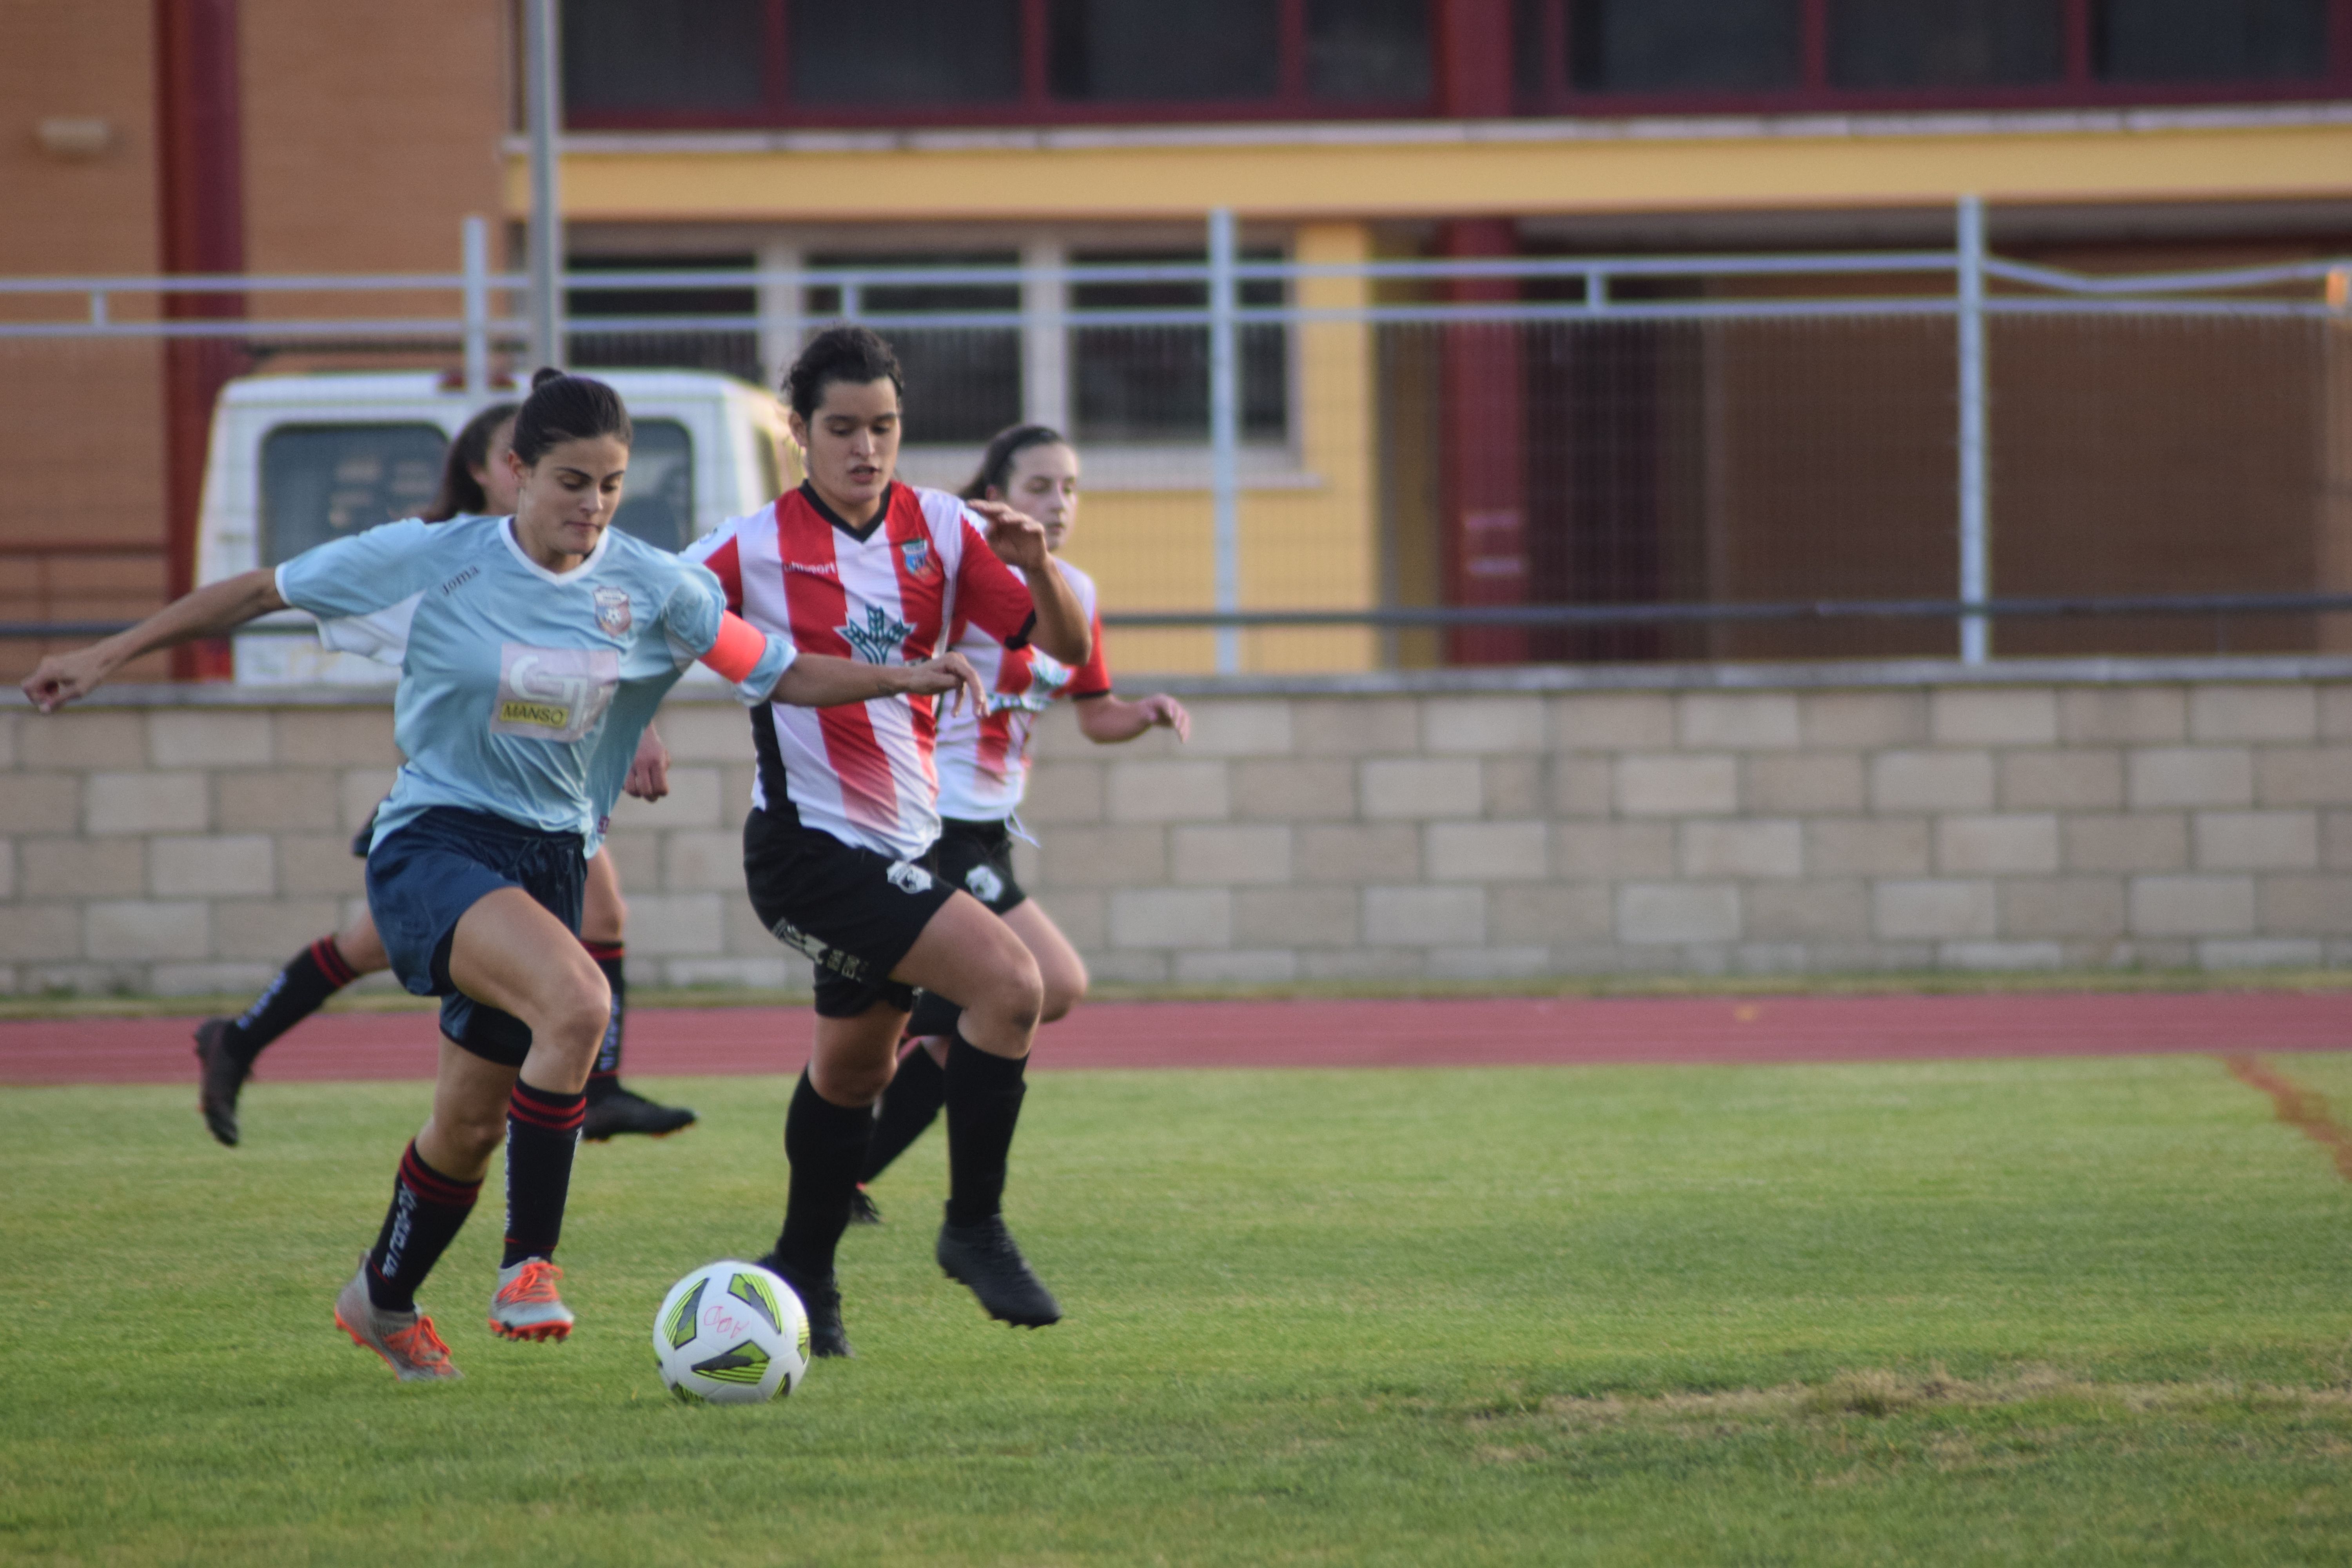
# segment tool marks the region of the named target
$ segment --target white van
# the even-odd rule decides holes
[[[258,375],[230,382],[215,408],[201,511],[196,580],[200,584],[282,562],[313,545],[419,512],[434,500],[447,444],[484,401],[520,401],[520,390],[495,391],[489,400],[471,400],[433,372]],[[724,374],[677,371],[596,371],[625,399],[635,430],[627,484],[614,527],[673,550],[776,497],[798,465],[775,397]],[[355,655],[326,651],[307,630],[311,617],[287,611],[235,638],[235,679],[250,684],[386,684],[397,679],[397,669]]]

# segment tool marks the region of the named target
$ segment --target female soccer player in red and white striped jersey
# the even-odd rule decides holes
[[[1011,853],[1027,777],[1029,745],[1037,719],[1057,697],[1073,700],[1081,732],[1097,743],[1123,743],[1162,726],[1187,739],[1190,718],[1178,700],[1161,693],[1129,701],[1114,696],[1093,581],[1065,560],[1058,563],[1089,616],[1094,645],[1088,663],[1075,669],[1029,649],[1008,649],[968,630],[954,645],[977,669],[991,696],[984,708],[957,712],[941,722],[937,750],[941,832],[929,868],[943,881],[964,888],[1006,921],[1035,956],[1045,984],[1042,1024],[1063,1018],[1087,994],[1085,963],[1046,911],[1025,893],[1014,877]],[[1004,502],[1044,527],[1048,549],[1059,554],[1077,524],[1079,456],[1062,434],[1045,425],[1022,423],[997,434],[962,494],[967,500]],[[879,1212],[863,1190],[935,1121],[944,1099],[944,1062],[960,1011],[946,998],[928,993],[919,1000],[908,1028],[914,1037],[882,1102],[852,1213],[853,1223],[880,1223]]]
[[[877,700],[817,715],[773,705],[753,710],[756,787],[745,830],[746,879],[754,910],[772,931],[815,963],[818,1025],[811,1063],[793,1098],[784,1134],[791,1174],[783,1227],[767,1263],[790,1281],[808,1310],[815,1353],[848,1355],[833,1264],[872,1127],[871,1107],[887,1084],[917,987],[950,997],[964,1009],[944,1072],[951,1188],[935,1256],[997,1319],[1034,1327],[1059,1321],[1060,1308],[1023,1258],[1002,1217],[1001,1197],[1045,983],[1022,938],[974,897],[939,881],[921,865],[937,835],[934,704],[917,699]],[[805,453],[808,481],[755,514],[731,521],[686,552],[713,569],[742,617],[798,647],[887,666],[924,659],[948,647],[960,623],[1013,649],[1034,644],[1064,665],[1084,666],[1091,653],[1090,616],[1051,558],[1042,526],[1014,511],[896,482],[903,377],[890,347],[868,329],[845,324],[809,342],[787,376],[790,430]]]

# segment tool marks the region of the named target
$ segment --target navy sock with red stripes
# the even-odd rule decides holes
[[[539,1089],[518,1078],[509,1099],[507,1147],[508,1218],[501,1268],[509,1268],[529,1258],[551,1258],[561,1234],[573,1159],[585,1110],[585,1095]]]
[[[612,999],[608,1026],[586,1088],[587,1101],[593,1105],[618,1089],[626,1004],[624,944],[583,941],[583,946],[607,979]]]
[[[248,1068],[260,1051],[314,1012],[337,991],[352,983],[358,975],[340,952],[332,935],[320,939],[290,960],[244,1013],[223,1032],[222,1044],[227,1055]]]
[[[398,1311],[413,1310],[415,1291],[462,1226],[479,1195],[480,1182],[462,1183],[433,1169],[421,1158],[413,1140],[402,1154],[393,1198],[377,1241],[367,1256],[366,1279],[371,1301],[378,1310]]]

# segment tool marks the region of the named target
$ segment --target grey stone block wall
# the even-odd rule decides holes
[[[1212,984],[1380,977],[2105,966],[2336,965],[2352,961],[2352,662],[2309,660],[2142,665],[1513,671],[1186,686],[1195,733],[1096,748],[1059,712],[1043,732],[1019,871],[1104,980]],[[131,688],[54,718],[0,708],[0,989],[192,993],[246,989],[360,908],[360,867],[346,847],[399,763],[380,695]],[[629,900],[631,966],[640,983],[804,984],[807,966],[762,931],[741,894],[737,836],[751,781],[747,724],[731,702],[673,700],[659,721],[675,760],[668,800],[619,806],[612,844]]]

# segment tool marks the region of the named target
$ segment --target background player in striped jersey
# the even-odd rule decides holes
[[[223,1144],[235,1147],[240,1136],[237,1105],[241,1089],[260,1052],[324,1005],[339,990],[390,964],[370,913],[363,911],[344,929],[318,940],[290,960],[241,1016],[204,1020],[194,1034],[200,1088],[199,1110],[210,1132]],[[612,1015],[590,1083],[583,1138],[599,1142],[622,1131],[665,1135],[694,1123],[693,1110],[658,1105],[621,1087],[618,1078],[625,1026],[625,906],[611,857],[602,849],[588,862],[581,936],[612,990]],[[514,513],[517,482],[507,460],[518,403],[492,404],[474,416],[449,446],[435,501],[421,517],[429,523]],[[667,795],[667,752],[649,723],[633,761],[624,792],[651,801]],[[365,859],[374,824],[373,816],[353,843],[354,855]]]
[[[1098,744],[1124,742],[1162,726],[1187,739],[1190,716],[1175,699],[1161,693],[1129,702],[1113,695],[1094,583],[1064,560],[1058,569],[1077,594],[1092,625],[1093,652],[1086,666],[1074,669],[1028,648],[1012,650],[968,632],[954,644],[973,664],[992,695],[984,707],[941,721],[936,752],[942,829],[929,868],[946,883],[965,889],[1005,920],[1036,958],[1045,988],[1040,1023],[1055,1022],[1085,996],[1088,980],[1083,962],[1048,914],[1018,886],[1011,862],[1035,720],[1057,697],[1073,700],[1081,733]],[[1043,526],[1048,549],[1059,554],[1077,522],[1079,483],[1078,454],[1062,434],[1044,425],[1011,426],[993,438],[962,495],[968,500],[1007,503]],[[908,1026],[913,1038],[880,1105],[859,1189],[852,1198],[852,1223],[879,1223],[881,1215],[863,1190],[933,1122],[945,1098],[944,1059],[960,1009],[942,996],[928,993],[919,999]]]
[[[791,646],[733,617],[709,572],[607,528],[618,504],[633,432],[619,398],[604,384],[545,371],[518,416],[510,461],[520,482],[516,515],[436,525],[410,519],[324,544],[278,566],[208,584],[104,643],[43,660],[24,689],[45,713],[87,693],[126,660],[292,605],[320,616],[321,641],[343,649],[401,648],[395,728],[406,761],[379,813],[368,868],[369,901],[394,971],[412,993],[440,996],[443,1043],[431,1116],[404,1151],[379,1237],[334,1304],[337,1323],[408,1381],[457,1375],[414,1292],[465,1222],[502,1132],[508,1149],[506,1248],[489,1313],[493,1331],[512,1339],[563,1338],[572,1325],[554,1266],[587,1077],[610,1013],[605,982],[577,940],[585,857],[596,847],[637,734],[688,664],[699,658],[733,681],[740,700],[850,701],[901,691],[979,690],[968,665],[952,656],[919,668],[875,669],[843,659],[799,659]]]
[[[997,1319],[1034,1327],[1059,1321],[1060,1308],[1024,1260],[1002,1218],[1001,1199],[1044,987],[1036,962],[1015,931],[971,895],[935,879],[920,864],[938,835],[932,704],[919,700],[812,712],[772,706],[754,710],[755,795],[744,832],[748,892],[763,923],[815,963],[818,1024],[812,1058],[789,1110],[784,1141],[791,1171],[784,1225],[767,1263],[787,1278],[808,1309],[815,1353],[848,1355],[833,1264],[873,1124],[870,1108],[887,1086],[917,986],[950,997],[964,1008],[944,1069],[951,1186],[935,1257]],[[1090,617],[1046,550],[1043,527],[1008,508],[973,502],[896,483],[903,377],[890,347],[866,328],[843,325],[813,337],[786,377],[790,430],[804,451],[808,481],[760,512],[731,521],[688,551],[712,567],[746,619],[810,652],[844,653],[882,667],[930,657],[963,624],[1011,648],[1034,644],[1062,664],[1083,667],[1091,654]]]

